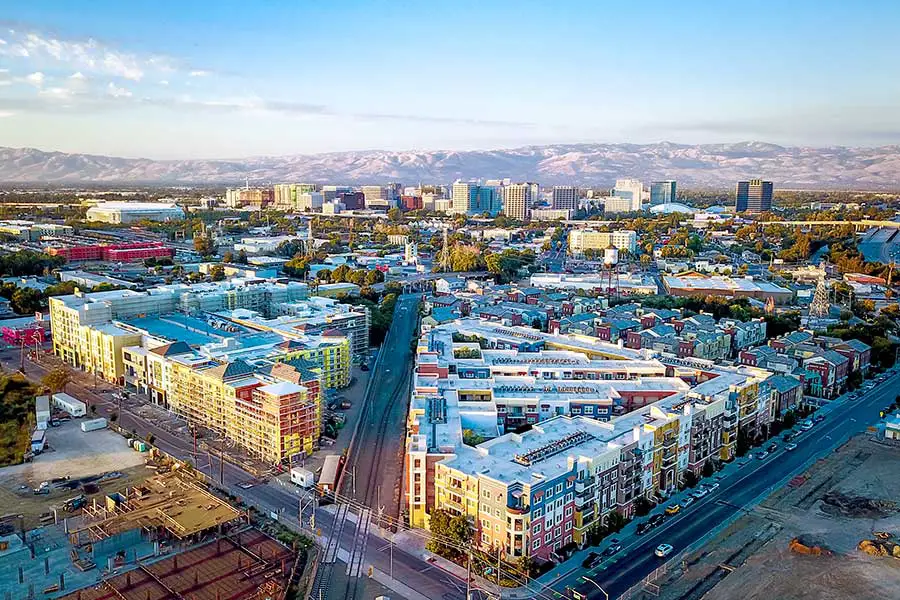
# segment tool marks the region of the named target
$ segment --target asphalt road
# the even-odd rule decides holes
[[[780,449],[762,461],[749,454],[724,470],[719,488],[676,515],[667,519],[663,525],[640,537],[635,536],[633,523],[617,537],[623,541],[624,550],[589,576],[613,598],[620,596],[663,565],[664,561],[654,556],[653,551],[661,542],[673,545],[673,558],[742,511],[748,511],[772,491],[803,471],[814,461],[830,452],[853,435],[863,431],[879,419],[879,411],[895,399],[900,381],[900,373],[896,373],[854,401],[844,400],[827,405],[820,412],[827,415],[825,420],[793,440],[799,447],[792,452],[785,451],[780,436],[774,440]],[[577,568],[552,585],[553,589],[564,593],[566,586],[577,585],[579,577],[588,573],[580,567],[581,558],[575,557]],[[665,504],[677,503],[685,494],[680,494]],[[598,589],[590,598],[605,598]],[[653,514],[663,511],[662,505]]]

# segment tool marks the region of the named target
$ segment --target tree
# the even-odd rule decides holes
[[[302,246],[300,240],[285,240],[278,245],[275,250],[276,254],[283,257],[294,257],[302,250]]]
[[[365,278],[365,284],[370,286],[379,283],[383,282],[385,277],[383,272],[377,269],[372,269],[367,272]]]
[[[234,261],[234,256],[233,252],[229,251],[227,251],[223,254],[222,261],[224,263],[233,263]]]
[[[226,276],[225,272],[225,268],[221,265],[214,265],[209,269],[209,274],[212,281],[216,282],[224,280]]]
[[[617,533],[628,523],[629,519],[624,515],[618,511],[614,511],[608,515],[606,527],[610,532]]]
[[[395,207],[388,210],[387,215],[389,220],[395,223],[401,222],[402,218],[402,213],[400,209]]]
[[[654,505],[644,496],[640,496],[635,499],[634,507],[635,509],[635,514],[638,516],[644,516],[648,514],[652,509]]]
[[[12,295],[10,302],[11,308],[18,314],[29,314],[41,310],[43,300],[42,295],[38,290],[26,287],[27,288],[18,288]]]
[[[195,235],[193,242],[195,251],[203,257],[209,257],[215,255],[217,247],[210,234]]]
[[[699,481],[699,479],[695,473],[690,470],[686,470],[683,475],[683,484],[685,488],[692,488],[696,486]]]
[[[244,265],[248,264],[248,256],[245,250],[241,249],[236,256],[234,260],[235,263]]]
[[[472,528],[467,517],[461,516],[455,516],[443,510],[435,509],[431,513],[430,528],[433,536],[426,546],[428,550],[449,559],[456,559],[464,554],[461,548],[467,548],[471,546],[473,535]]]
[[[310,268],[308,258],[300,254],[298,254],[284,264],[281,270],[288,276],[302,279],[306,278]]]
[[[709,477],[713,475],[715,471],[715,468],[711,460],[707,460],[704,464],[702,468],[702,473],[703,477]]]
[[[64,391],[67,384],[71,382],[72,378],[71,373],[68,368],[60,366],[54,368],[45,375],[42,379],[42,385],[53,393]]]

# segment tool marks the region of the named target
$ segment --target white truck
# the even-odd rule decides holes
[[[305,489],[308,489],[313,487],[315,483],[315,478],[314,473],[306,469],[299,467],[293,467],[290,471],[290,476],[291,482]]]

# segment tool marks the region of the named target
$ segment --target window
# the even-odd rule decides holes
[[[482,492],[482,496],[487,499],[490,499],[491,495],[489,490],[483,490]]]
[[[546,496],[548,499],[552,497],[553,493],[553,492],[552,488],[551,488],[547,490],[546,495]]]
[[[532,529],[534,535],[538,535],[540,533],[541,529],[541,523],[537,522],[539,523],[535,523]]]
[[[566,483],[566,487],[567,489],[571,489],[573,486],[573,481],[569,480]]]
[[[565,508],[565,514],[567,517],[572,515],[573,509],[573,507],[569,506]]]
[[[556,485],[556,493],[558,494],[562,492],[563,488],[562,483],[560,483]]]
[[[589,405],[583,408],[584,413],[587,414],[593,414],[594,410],[593,411],[594,407]]]
[[[565,524],[565,529],[566,531],[570,531],[572,528],[572,521],[567,521]]]
[[[532,545],[533,550],[537,550],[540,546],[541,542],[540,543],[540,539],[534,539]]]
[[[546,543],[550,543],[552,539],[552,534],[548,532],[545,536],[544,538],[544,542]]]
[[[489,544],[490,542],[490,537],[488,534],[484,533],[482,535],[482,542],[486,544]]]
[[[533,512],[533,518],[538,518],[542,516],[543,510],[542,508],[535,508]]]

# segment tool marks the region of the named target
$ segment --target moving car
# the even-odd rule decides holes
[[[792,451],[796,449],[797,449],[798,445],[795,443],[790,443],[785,446],[785,450],[788,451]]]
[[[621,551],[622,547],[621,543],[615,542],[608,547],[603,551],[602,556],[609,557],[615,554],[620,551]]]
[[[806,431],[810,430],[813,426],[813,422],[812,421],[807,419],[801,422],[800,427],[802,430]]]
[[[772,442],[767,446],[766,450],[770,453],[777,451],[778,447],[777,443]]]
[[[641,522],[637,526],[636,531],[636,535],[640,536],[644,534],[652,528],[648,523]]]
[[[582,567],[587,569],[593,567],[601,561],[601,557],[598,553],[594,552],[590,552],[588,556],[584,560],[582,563]]]
[[[793,439],[794,435],[793,433],[790,432],[786,433],[782,436],[783,441],[788,442],[789,442]]]
[[[769,455],[768,451],[763,450],[756,453],[756,458],[760,460],[762,460],[768,457]]]
[[[665,509],[665,514],[670,515],[675,515],[679,513],[682,507],[678,504],[674,504],[672,505],[671,505]]]
[[[649,519],[649,523],[651,527],[656,527],[662,524],[665,519],[664,515],[660,514],[656,514]]]
[[[711,492],[720,487],[720,483],[714,481],[713,482],[704,484],[702,485],[710,492]]]
[[[694,491],[694,492],[690,495],[696,499],[698,499],[702,498],[708,494],[710,492],[706,489],[701,487]]]
[[[814,424],[820,423],[826,419],[824,418],[826,418],[824,414],[817,414],[813,419]]]
[[[674,548],[671,545],[663,543],[658,546],[655,550],[654,554],[660,558],[664,558],[671,554]]]
[[[695,502],[695,498],[691,496],[687,496],[681,503],[683,508],[687,508]]]

